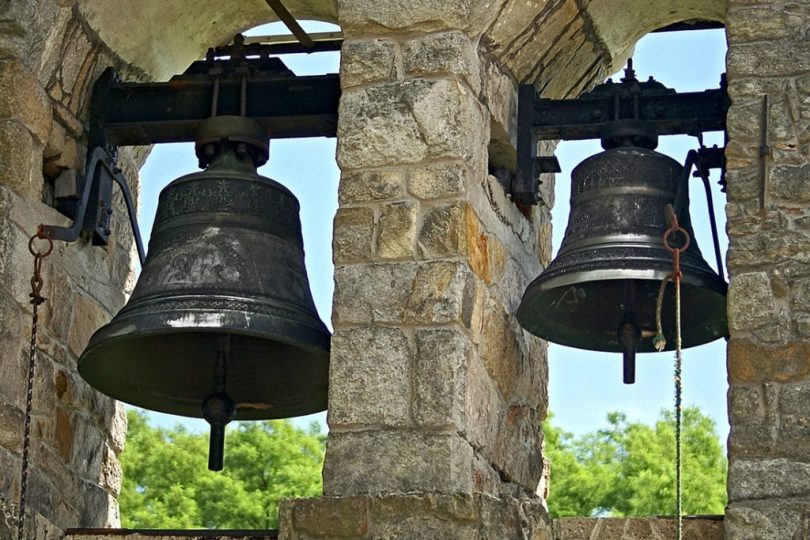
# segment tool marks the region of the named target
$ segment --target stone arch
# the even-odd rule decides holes
[[[263,0],[242,1],[234,0],[223,1],[205,0],[193,4],[169,2],[161,0],[144,0],[137,2],[137,9],[127,0],[100,1],[96,0],[83,0],[78,7],[81,15],[100,37],[124,62],[140,69],[156,80],[165,80],[177,73],[183,72],[189,64],[200,57],[209,46],[229,43],[235,33],[262,24],[277,21],[277,17]],[[306,19],[337,23],[337,0],[294,0],[283,3],[297,19]]]
[[[482,41],[489,53],[519,82],[535,82],[546,98],[574,97],[593,83],[618,69],[632,52],[635,43],[648,32],[678,22],[697,20],[725,21],[726,0],[644,0],[594,0],[588,3],[559,0],[551,2],[502,2],[498,13],[484,33]]]

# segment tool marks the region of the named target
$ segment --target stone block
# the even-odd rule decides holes
[[[732,277],[728,295],[728,311],[729,327],[732,332],[741,332],[750,331],[773,323],[775,308],[775,302],[768,273],[763,272],[752,272],[743,274],[737,274]]]
[[[83,294],[76,295],[76,302],[73,308],[73,314],[67,339],[69,348],[74,355],[79,356],[84,350],[90,338],[100,327],[109,322],[110,316],[104,308],[95,300]]]
[[[394,41],[388,39],[379,38],[373,39],[345,40],[341,48],[340,82],[343,89],[364,84],[388,82],[397,79],[396,56],[396,50]]]
[[[761,388],[760,386],[750,386],[732,385],[729,389],[729,416],[731,420],[735,425],[751,424],[761,424],[765,418],[765,408]]]
[[[800,166],[786,165],[776,165],[769,170],[769,193],[784,200],[791,204],[804,203],[810,202],[810,164],[805,164]]]
[[[329,434],[323,474],[324,480],[324,495],[332,496],[375,495],[412,492],[469,493],[472,488],[472,463],[473,451],[469,444],[456,433],[447,433],[404,430],[379,430],[356,432],[337,432],[333,429]]]
[[[415,167],[408,170],[407,177],[408,192],[423,200],[459,195],[465,192],[467,173],[466,167],[461,163],[452,162],[427,165],[423,167]]]
[[[322,497],[314,499],[308,499],[286,500],[281,502],[279,514],[280,540],[290,540],[309,537],[322,538],[364,538],[369,528],[369,499],[364,497]]]
[[[810,378],[810,344],[805,341],[788,341],[783,344],[764,344],[746,339],[733,338],[729,341],[728,356],[728,364],[729,380],[731,384],[738,383],[747,384],[770,381],[783,383],[801,381]]]
[[[294,540],[329,538],[388,539],[420,538],[428,540],[524,538],[534,540],[551,540],[551,530],[547,513],[538,499],[498,498],[484,495],[421,493],[410,493],[365,497],[327,497],[284,501],[280,510],[280,540]]]
[[[747,76],[769,77],[790,76],[798,73],[810,71],[810,58],[799,34],[795,34],[789,38],[781,39],[768,39],[752,43],[739,43],[729,48],[727,55],[727,66],[729,79]],[[733,25],[735,21],[729,21],[729,26]]]
[[[373,243],[374,225],[374,214],[373,209],[363,207],[339,208],[334,219],[333,256],[334,264],[343,264],[372,259],[374,253]]]
[[[412,77],[435,76],[450,75],[459,77],[466,81],[474,92],[478,93],[481,88],[480,70],[477,50],[470,38],[462,32],[455,31],[445,33],[431,34],[406,41],[403,45],[403,63],[406,75]]]
[[[366,32],[373,30],[381,32],[411,30],[426,32],[434,30],[479,28],[492,15],[487,13],[493,8],[486,3],[471,2],[463,0],[390,0],[383,4],[370,0],[340,0],[338,4],[339,22],[344,32],[351,33],[351,31]]]
[[[21,124],[13,120],[0,120],[0,146],[4,149],[3,158],[0,162],[0,184],[7,186],[23,197],[33,200],[40,201],[42,192],[41,159],[40,150],[27,129]]]
[[[329,404],[329,425],[333,428],[350,425],[370,425],[403,426],[410,422],[410,401],[411,359],[412,353],[407,337],[401,329],[388,327],[364,327],[337,330],[332,339],[332,351],[330,363]]]
[[[782,457],[776,444],[777,438],[777,427],[763,424],[754,425],[748,424],[742,424],[738,425],[734,424],[731,427],[728,439],[728,453],[733,459],[746,458],[763,458]]]
[[[101,487],[108,491],[112,495],[117,497],[121,489],[123,477],[123,473],[121,464],[115,452],[110,446],[104,445],[103,450],[103,457],[101,461],[98,481]]]
[[[24,412],[16,406],[4,402],[0,402],[0,446],[10,451],[18,454],[22,454],[22,439],[24,419]]]
[[[540,416],[535,408],[524,405],[513,404],[508,407],[503,420],[499,427],[494,455],[491,459],[494,466],[504,480],[521,487],[526,495],[534,493],[540,480],[543,468],[542,453],[542,432],[540,426]]]
[[[735,47],[741,43],[780,39],[793,37],[799,32],[803,22],[802,18],[798,13],[792,12],[787,5],[775,5],[744,6],[738,5],[729,9],[728,40],[735,42]]]
[[[481,112],[476,98],[465,85],[453,80],[409,80],[405,82],[351,89],[342,95],[339,108],[337,160],[342,169],[350,169],[414,163],[429,159],[452,159],[471,160],[485,150],[486,144]]]
[[[729,462],[728,488],[729,502],[735,502],[748,499],[773,499],[810,496],[810,464],[786,459],[736,459]]]
[[[797,427],[810,428],[810,382],[805,382],[781,385],[779,396],[779,410],[781,414],[781,427]],[[805,449],[810,458],[810,446]]]
[[[404,175],[401,171],[375,170],[371,171],[357,171],[343,172],[341,176],[338,193],[340,205],[387,200],[400,197],[403,193]]]
[[[417,272],[417,263],[392,263],[390,264],[360,264],[335,268],[334,323],[336,327],[341,324],[362,324],[371,322],[398,323],[404,320],[409,298],[412,293]]]
[[[464,434],[480,455],[487,460],[487,466],[491,466],[490,462],[494,455],[499,433],[499,427],[504,421],[506,408],[494,382],[489,375],[477,355],[473,355],[469,362],[466,385],[467,389],[465,400],[465,414],[466,422]]]
[[[394,259],[413,258],[418,214],[418,204],[414,201],[404,201],[400,202],[387,204],[382,207],[379,222],[379,229],[377,241],[377,253],[380,258],[387,259]]]
[[[36,141],[39,146],[47,143],[52,121],[52,110],[49,98],[34,74],[25,67],[20,60],[8,58],[0,61],[0,94],[4,96],[0,106],[0,118],[13,120],[25,128]],[[4,141],[3,148],[8,149]],[[37,171],[42,166],[40,162]]]
[[[444,256],[465,254],[467,250],[467,215],[468,208],[465,202],[455,201],[425,209],[422,225],[418,239],[419,255],[425,258],[436,258]]]
[[[466,263],[450,261],[426,262],[419,265],[405,308],[404,316],[406,322],[414,324],[425,324],[458,322],[469,329],[475,295],[475,278]]]
[[[501,306],[490,300],[484,311],[480,356],[483,364],[496,384],[501,395],[508,403],[511,399],[518,374],[522,371],[520,367],[522,362],[520,345],[518,341],[519,332]]]
[[[451,428],[457,431],[463,430],[465,426],[465,404],[467,369],[469,361],[470,349],[469,339],[459,331],[448,328],[433,328],[431,329],[417,329],[416,334],[416,353],[414,361],[414,389],[413,416],[417,425]]]
[[[727,508],[724,521],[726,538],[733,539],[796,539],[810,537],[810,499],[806,498],[788,500],[774,500],[731,502]]]

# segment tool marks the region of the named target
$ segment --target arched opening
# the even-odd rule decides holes
[[[558,428],[569,433],[568,439],[552,441],[558,446],[552,452],[560,459],[575,458],[556,467],[552,461],[549,504],[552,515],[671,514],[674,510],[674,490],[669,490],[665,496],[673,495],[670,508],[644,507],[647,490],[660,488],[661,481],[650,469],[643,474],[652,474],[645,482],[635,478],[603,477],[602,482],[634,483],[639,492],[636,502],[622,501],[623,505],[611,507],[599,502],[596,496],[575,501],[577,490],[591,489],[572,482],[571,474],[582,474],[581,464],[609,463],[621,470],[620,461],[627,456],[607,455],[627,448],[608,444],[617,440],[611,433],[635,423],[653,426],[662,419],[662,411],[671,411],[673,400],[673,355],[669,353],[645,354],[638,356],[636,384],[622,384],[621,355],[572,349],[550,343],[549,350],[549,394],[555,438],[560,435]],[[647,34],[637,43],[633,59],[639,81],[651,76],[666,86],[681,92],[691,92],[718,87],[725,64],[725,35],[721,29]],[[695,407],[717,427],[715,455],[722,451],[729,429],[726,405],[726,343],[722,339],[684,351],[684,407]],[[586,157],[601,151],[599,140],[561,142],[555,151],[563,172],[556,177],[553,242],[555,255],[560,246],[568,219],[571,170]],[[706,201],[702,188],[695,182],[691,185],[690,212],[697,242],[706,261],[715,267]],[[712,506],[706,507],[693,504],[701,499],[693,490],[708,490],[709,485],[698,486],[687,465],[684,483],[689,504],[683,510],[688,513],[722,513],[725,502],[725,463],[716,463],[722,484],[714,487]],[[683,135],[660,137],[658,150],[683,164],[687,152],[698,147],[697,138]],[[724,207],[725,197],[717,183],[719,177],[716,171],[712,175],[713,196],[722,254],[727,250]],[[655,456],[668,476],[663,482],[674,481],[674,465],[669,456]],[[705,146],[724,145],[723,132],[711,132],[704,137]],[[616,411],[624,413],[624,421],[614,416],[608,423],[609,414]],[[702,499],[709,502],[710,495],[704,491]],[[650,439],[650,452],[657,451]],[[672,439],[670,448],[674,459],[674,443]],[[571,453],[560,452],[560,445]],[[555,500],[555,484],[559,489]],[[621,71],[612,77],[621,77]],[[634,433],[630,428],[625,435]]]

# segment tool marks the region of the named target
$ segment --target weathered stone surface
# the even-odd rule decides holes
[[[334,219],[333,256],[334,264],[343,264],[372,259],[374,253],[373,241],[374,227],[374,212],[372,208],[359,207],[339,208]]]
[[[335,294],[333,319],[335,324],[380,322],[384,323],[401,322],[404,318],[417,273],[417,263],[394,263],[390,264],[362,264],[335,268]]]
[[[412,77],[451,75],[457,76],[466,81],[475,92],[480,91],[481,86],[479,62],[477,50],[470,38],[462,32],[449,32],[422,36],[405,42],[403,46],[403,63],[406,75]]]
[[[40,146],[47,143],[52,121],[52,114],[50,100],[34,75],[18,59],[5,59],[0,62],[0,94],[4,96],[0,103],[0,118],[13,120],[26,128]],[[17,170],[23,172],[30,170],[26,168]]]
[[[416,330],[416,353],[414,359],[413,417],[417,425],[450,428],[460,431],[465,428],[465,396],[467,389],[467,369],[470,351],[469,339],[459,331],[447,328]]]
[[[404,202],[391,203],[382,207],[379,222],[379,230],[377,240],[377,254],[384,259],[404,259],[413,258],[417,226],[418,204],[414,201],[402,201]]]
[[[398,197],[402,195],[404,187],[403,173],[400,171],[375,170],[371,171],[362,171],[344,172],[341,177],[338,194],[340,204],[347,204],[386,200]]]
[[[783,198],[791,204],[804,203],[810,202],[810,164],[805,164],[800,166],[786,165],[777,165],[771,169],[769,177],[770,182],[769,185],[771,194],[777,197]]]
[[[337,330],[332,339],[333,352],[330,361],[329,407],[328,416],[331,428],[350,425],[369,425],[402,426],[410,423],[410,400],[411,360],[412,352],[406,335],[399,328],[379,327],[366,327]]]
[[[407,176],[408,192],[422,199],[431,199],[457,195],[464,192],[467,173],[465,166],[460,163],[451,162],[430,165],[410,169]]]
[[[460,322],[464,327],[469,327],[472,316],[472,311],[475,294],[475,279],[468,266],[462,262],[441,261],[421,264],[418,268],[411,292],[407,300],[404,315],[406,322],[416,324]]]
[[[729,465],[729,479],[728,486],[729,500],[733,502],[750,499],[785,498],[806,496],[810,495],[810,464],[784,459],[737,459],[731,461]]]
[[[369,499],[362,497],[324,497],[316,499],[302,499],[282,501],[280,508],[280,525],[281,539],[291,539],[302,538],[302,535],[311,535],[315,537],[350,538],[363,538],[369,530]]]
[[[729,49],[727,57],[727,65],[732,66],[728,72],[733,76],[788,76],[810,70],[810,55],[806,55],[806,48],[803,44],[802,37],[794,34],[791,39],[770,40],[766,39],[755,43],[737,43]]]
[[[364,40],[346,40],[341,47],[341,60],[340,75],[341,85],[343,89],[364,84],[394,81],[397,76],[395,43],[391,40],[379,38]]]
[[[520,373],[521,354],[517,331],[502,307],[490,301],[484,312],[480,357],[489,374],[495,382],[502,397],[507,401],[511,399],[516,381],[516,376]]]
[[[784,344],[762,344],[748,339],[732,338],[729,342],[728,361],[729,379],[731,383],[755,383],[768,381],[785,382],[799,381],[810,378],[810,343],[803,341],[789,341]]]
[[[779,424],[781,428],[789,427],[798,427],[810,429],[810,382],[806,382],[782,385],[779,389],[779,411],[781,415]]]
[[[675,533],[675,523],[673,518],[660,517],[656,518],[560,518],[553,520],[553,540],[578,540],[589,539],[622,540],[647,540],[672,538]],[[724,524],[722,516],[708,516],[692,517],[688,516],[683,518],[683,538],[693,540],[722,540],[724,536]]]
[[[733,385],[729,390],[729,414],[731,419],[736,425],[751,424],[759,424],[765,420],[765,407],[760,386],[749,386]]]
[[[84,350],[89,340],[93,333],[110,320],[110,316],[104,308],[95,300],[83,295],[77,295],[75,304],[73,310],[73,316],[69,332],[67,339],[70,350],[74,355],[79,356]]]
[[[765,325],[772,324],[775,310],[774,298],[769,277],[765,272],[753,272],[744,274],[737,274],[732,277],[729,293],[729,310],[728,314],[730,330],[735,331],[750,331]]]
[[[767,500],[759,501],[747,501],[736,503],[732,502],[727,509],[724,524],[727,538],[735,540],[740,539],[790,539],[806,537],[810,532],[810,523],[806,517],[810,512],[810,499],[802,498],[782,501]]]
[[[485,495],[415,493],[365,497],[328,497],[283,501],[280,511],[280,540],[347,538],[389,540],[409,538],[453,540],[524,538],[534,540],[552,540],[548,515],[538,499],[497,498]]]
[[[369,0],[338,0],[339,23],[344,30],[357,30],[361,31],[416,30],[423,32],[442,29],[463,29],[479,27],[488,17],[487,12],[492,9],[488,2],[456,0],[439,1],[423,0],[393,0],[382,4]]]
[[[456,158],[468,159],[485,146],[481,112],[475,97],[465,85],[453,80],[411,80],[400,83],[350,89],[342,95],[339,112],[337,160],[342,169],[348,169],[420,162],[427,159]]]
[[[426,258],[435,258],[443,256],[464,254],[467,249],[467,204],[457,201],[425,209],[422,225],[418,238],[418,244],[420,255]]]
[[[39,156],[40,149],[34,141],[28,130],[21,124],[13,120],[0,120],[0,146],[4,149],[3,158],[0,162],[0,184],[10,187],[19,195],[36,200],[40,198],[43,186],[41,175],[37,174],[40,166],[41,156]]]
[[[323,474],[324,480],[324,494],[330,496],[404,493],[412,491],[445,492],[472,492],[472,449],[469,444],[455,433],[446,433],[409,430],[377,430],[358,432],[340,432],[332,430],[329,435],[327,451]]]

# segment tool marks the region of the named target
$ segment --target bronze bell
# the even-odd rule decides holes
[[[177,178],[161,192],[147,258],[130,300],[111,322],[94,333],[79,361],[79,372],[92,386],[117,399],[152,410],[192,417],[204,417],[213,425],[209,468],[221,470],[224,427],[230,419],[249,420],[284,418],[326,410],[330,335],[316,313],[305,270],[298,203],[294,195],[279,183],[257,174],[256,167],[267,161],[267,133],[255,122],[243,117],[218,116],[204,121],[197,135],[197,154],[206,170]]]
[[[655,313],[659,286],[672,270],[672,257],[661,242],[668,227],[664,207],[675,204],[679,186],[685,184],[683,167],[673,159],[652,150],[657,143],[649,137],[634,137],[620,143],[615,140],[602,143],[608,150],[585,159],[572,172],[571,208],[566,232],[557,257],[526,289],[517,312],[519,323],[531,333],[547,340],[576,348],[624,353],[624,383],[634,383],[635,352],[655,352],[651,338],[656,334]],[[707,343],[727,334],[726,309],[726,283],[704,260],[695,241],[688,212],[688,196],[683,188],[681,194],[679,222],[693,240],[681,256],[682,282],[682,339],[684,348]],[[663,330],[668,350],[674,347],[674,289],[670,284],[665,293],[662,314]]]

